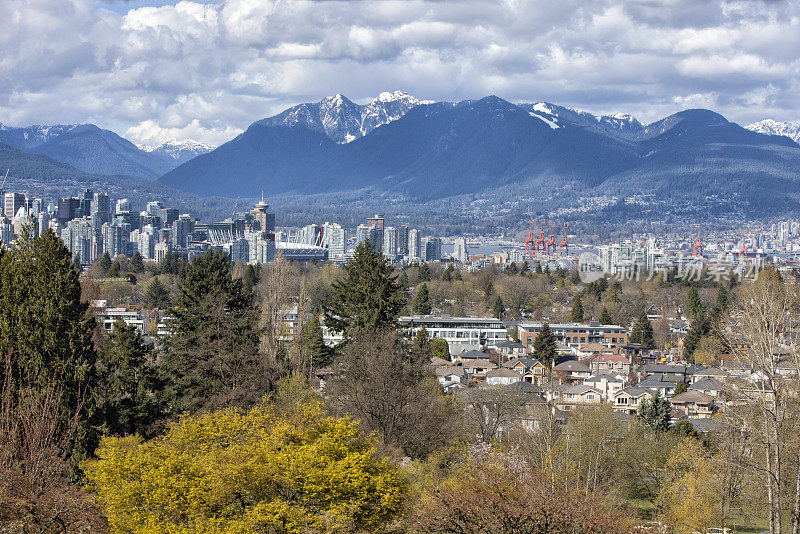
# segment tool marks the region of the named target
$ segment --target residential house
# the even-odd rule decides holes
[[[691,375],[690,380],[690,384],[706,378],[711,378],[716,380],[722,382],[730,378],[729,373],[718,368],[710,367],[697,370]]]
[[[502,361],[507,361],[513,358],[519,358],[526,354],[525,348],[521,343],[510,340],[496,342],[494,346],[494,350],[503,356]]]
[[[466,361],[472,360],[489,359],[490,355],[485,352],[478,350],[465,350],[459,353],[451,355],[452,362],[457,363],[462,363]]]
[[[489,385],[510,385],[522,381],[522,375],[519,373],[510,369],[502,368],[497,369],[492,369],[486,373],[486,383]]]
[[[596,343],[589,343],[582,345],[576,349],[576,353],[579,358],[580,359],[598,354],[613,354],[615,349],[604,344],[594,342]]]
[[[670,399],[673,408],[680,411],[685,417],[702,419],[711,417],[716,410],[713,397],[697,391],[689,390]]]
[[[583,363],[576,360],[566,360],[554,366],[553,369],[554,376],[558,377],[562,381],[573,385],[582,383],[585,379],[590,377],[592,373],[589,367]]]
[[[673,364],[645,364],[640,370],[640,374],[644,377],[652,376],[657,374],[665,377],[670,378],[674,381],[686,382],[687,365]]]
[[[688,388],[689,391],[698,391],[709,396],[717,398],[721,398],[722,394],[724,391],[724,384],[714,378],[706,377],[691,384]]]
[[[615,411],[631,414],[635,414],[638,410],[641,403],[644,399],[652,399],[655,393],[647,388],[639,387],[626,387],[619,391],[615,396],[613,402]]]
[[[629,357],[618,354],[597,354],[584,363],[588,363],[593,374],[608,374],[617,373],[626,376],[630,373],[631,365]]]
[[[663,397],[669,397],[674,394],[678,381],[673,376],[660,374],[654,374],[639,382],[638,387],[650,389],[651,390],[660,392]]]
[[[451,393],[466,386],[468,382],[468,377],[463,367],[455,366],[439,366],[434,371],[438,381],[445,393]]]
[[[583,385],[589,386],[600,392],[602,397],[602,400],[606,402],[612,402],[616,396],[624,387],[624,381],[620,378],[607,374],[595,375],[583,381]]]
[[[498,368],[495,364],[486,359],[470,359],[462,362],[462,366],[465,372],[470,379],[479,380],[485,378],[488,371]]]
[[[560,399],[556,401],[556,407],[565,411],[570,411],[579,407],[597,405],[602,404],[602,393],[599,391],[587,385],[574,385],[568,387],[561,391]]]

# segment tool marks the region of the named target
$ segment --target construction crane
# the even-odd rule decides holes
[[[564,233],[562,241],[559,244],[559,252],[564,255],[568,254],[568,246],[567,239],[568,227],[568,223],[565,222],[563,227]]]
[[[545,244],[546,220],[547,219],[543,216],[541,220],[541,228],[539,237],[536,240],[536,248],[537,254],[541,248],[541,252],[545,252],[546,247]]]
[[[525,240],[525,254],[528,255],[533,256],[536,251],[538,251],[538,246],[536,243],[535,233],[536,219],[530,219],[531,227],[528,236]]]
[[[556,234],[556,223],[553,221],[551,229],[551,234],[549,238],[546,243],[546,255],[555,254],[556,250],[555,236]]]
[[[703,252],[703,246],[701,238],[699,236],[696,238],[692,251],[693,249],[692,255],[695,256],[702,256]]]

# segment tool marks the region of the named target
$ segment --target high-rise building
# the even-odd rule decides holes
[[[345,255],[346,245],[346,237],[345,230],[338,223],[333,223],[325,222],[322,227],[323,231],[323,247],[328,248],[328,254],[331,259],[343,257]]]
[[[405,256],[409,255],[409,227],[406,225],[401,225],[397,227],[397,254]]]
[[[310,224],[301,229],[300,233],[299,242],[309,245],[316,246],[321,246],[322,242],[322,229],[317,224]]]
[[[359,244],[368,240],[374,250],[381,251],[378,244],[382,242],[382,229],[379,239],[379,231],[377,227],[371,227],[367,225],[358,225],[356,233],[356,243]]]
[[[467,242],[465,237],[459,237],[454,240],[454,253],[453,255],[454,259],[465,264],[468,260],[468,255]]]
[[[397,256],[397,233],[395,228],[391,226],[384,227],[382,243],[382,251],[385,258],[392,260]]]
[[[7,192],[4,196],[4,216],[10,219],[16,216],[20,208],[25,207],[26,204],[25,199],[25,195],[20,193]]]
[[[126,198],[122,199],[117,199],[115,206],[115,215],[119,215],[126,214],[131,212],[131,206],[130,201]]]
[[[383,247],[382,241],[383,237],[384,225],[384,219],[382,215],[377,214],[372,217],[367,218],[367,226],[376,230],[374,235],[375,239],[370,239],[376,250],[380,251]]]
[[[179,217],[178,220],[174,221],[172,225],[172,235],[171,235],[173,247],[180,248],[184,248],[188,246],[189,237],[193,231],[194,224],[191,218],[187,213]]]
[[[111,221],[110,199],[106,193],[96,193],[91,201],[91,217],[92,225],[96,228],[101,228],[106,223]]]
[[[421,249],[423,261],[437,261],[441,259],[441,238],[435,237],[426,237],[421,240]]]
[[[112,258],[122,254],[128,254],[131,229],[130,225],[126,223],[115,221],[116,222],[103,224],[102,229],[102,239],[104,252],[108,252]]]
[[[143,259],[153,259],[155,251],[154,249],[155,245],[155,240],[152,227],[148,227],[138,234],[138,251],[141,255]]]
[[[76,217],[80,207],[80,199],[75,197],[68,198],[63,198],[59,199],[57,209],[57,217],[61,225],[65,226],[68,222]]]
[[[413,260],[417,260],[421,258],[420,251],[420,237],[418,229],[410,229],[408,235],[408,253],[409,259]]]
[[[78,208],[76,214],[77,217],[91,217],[91,208],[94,195],[93,191],[89,189],[85,189],[80,197],[78,197]]]

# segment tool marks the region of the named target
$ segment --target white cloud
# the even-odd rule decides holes
[[[254,121],[296,103],[339,92],[363,102],[383,90],[401,88],[422,98],[455,100],[497,94],[510,100],[544,100],[597,112],[629,112],[648,122],[685,107],[709,106],[738,122],[753,122],[766,114],[785,120],[800,119],[800,102],[795,97],[800,78],[800,3],[789,1],[601,0],[589,3],[578,0],[468,0],[445,2],[433,0],[222,0],[218,3],[195,1],[136,0],[127,11],[119,1],[106,9],[95,0],[6,0],[0,3],[0,19],[7,23],[0,35],[0,122],[16,124],[90,121],[123,132],[137,143],[154,144],[172,137],[188,137],[217,144],[235,135]]]

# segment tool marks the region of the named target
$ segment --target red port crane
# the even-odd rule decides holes
[[[553,222],[551,228],[551,234],[549,238],[546,243],[546,254],[550,255],[551,254],[555,254],[556,250],[555,236],[556,234],[556,224],[557,223]]]
[[[531,224],[531,228],[527,238],[525,240],[525,251],[526,255],[533,255],[538,249],[538,245],[536,241],[535,233],[536,219],[531,219],[530,222]]]
[[[546,248],[545,242],[546,218],[543,216],[541,220],[541,228],[539,236],[536,240],[536,250],[537,254],[540,250],[544,253]]]
[[[564,254],[568,254],[568,244],[567,239],[568,223],[564,223],[564,228],[563,226],[564,233],[562,241],[559,244],[559,249],[560,253]]]
[[[702,256],[703,252],[703,246],[701,238],[698,236],[693,246],[693,250],[692,255],[695,256]]]

